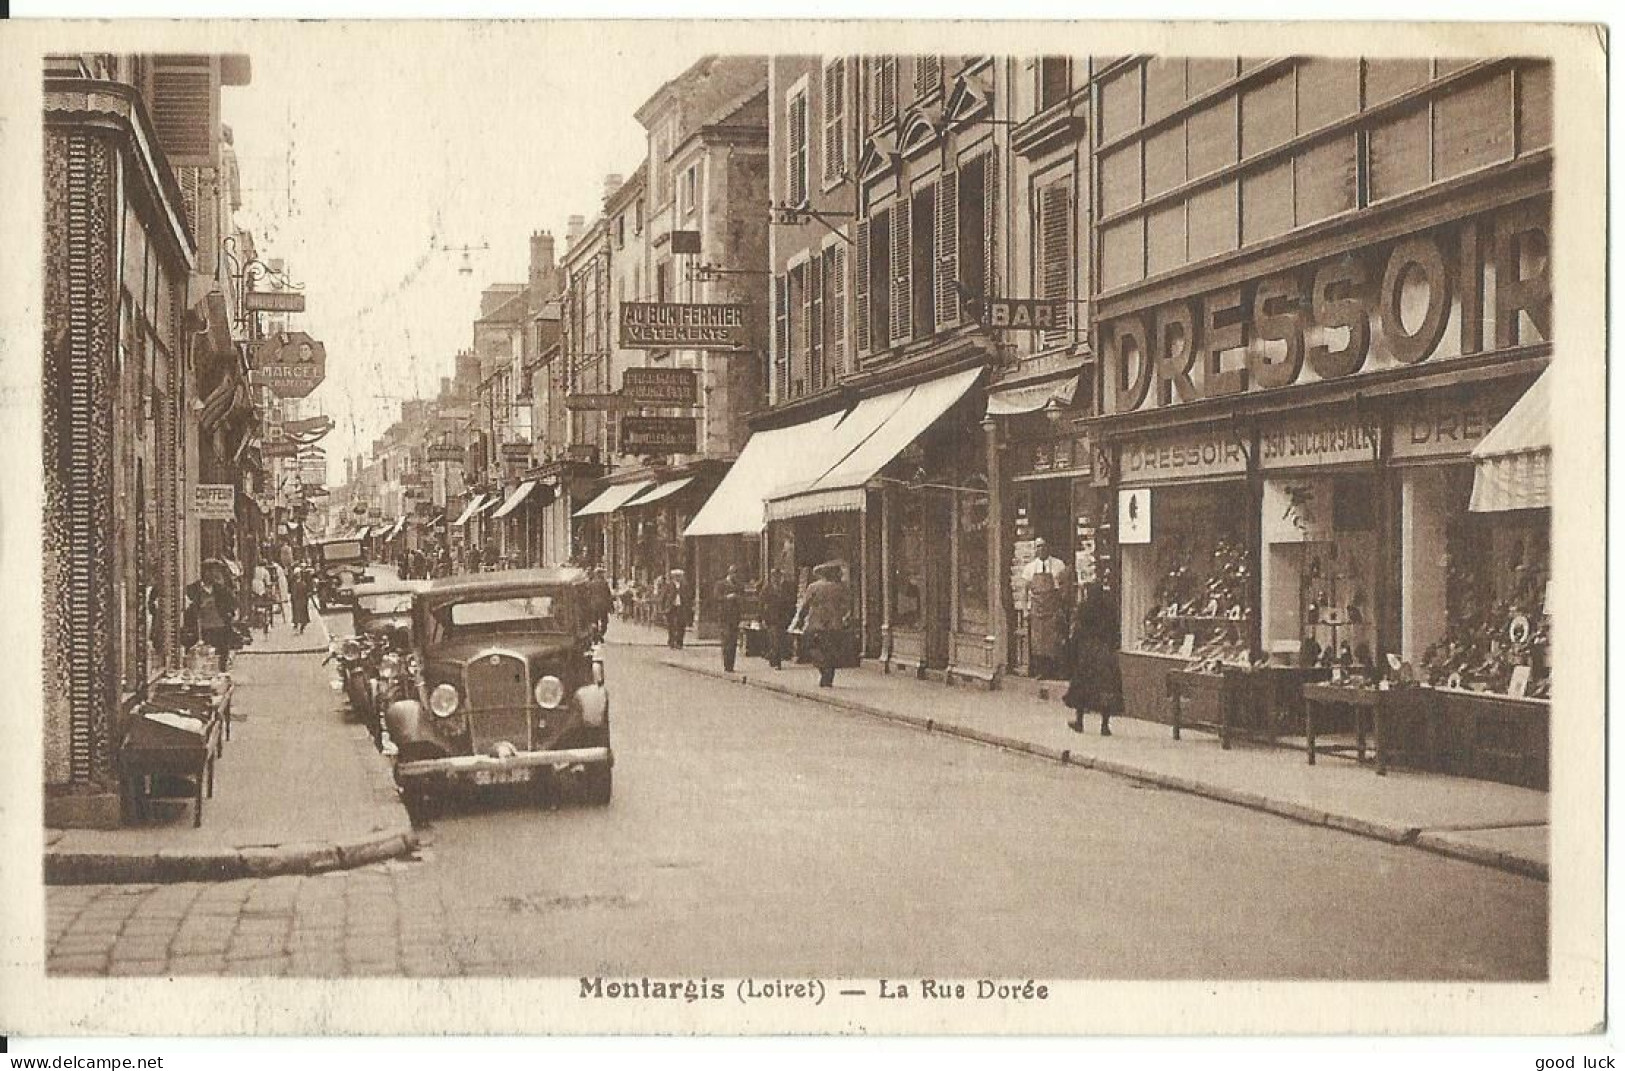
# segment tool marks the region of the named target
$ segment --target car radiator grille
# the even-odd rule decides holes
[[[507,741],[522,750],[529,748],[529,719],[530,695],[527,668],[523,660],[510,655],[498,653],[483,655],[469,664],[465,674],[465,688],[472,749],[481,754],[500,741]]]

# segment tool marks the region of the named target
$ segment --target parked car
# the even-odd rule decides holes
[[[353,636],[334,641],[332,652],[339,662],[341,674],[354,713],[365,721],[377,744],[387,751],[388,738],[382,722],[389,703],[411,695],[412,671],[411,615],[413,594],[428,587],[426,581],[384,580],[356,586],[351,614]]]
[[[334,606],[353,605],[355,586],[371,582],[374,578],[366,572],[367,558],[361,541],[351,538],[324,541],[315,545],[313,554],[317,559],[317,576],[316,595],[319,608],[325,611]]]
[[[490,785],[544,780],[565,785],[586,802],[603,806],[611,799],[613,756],[610,744],[609,705],[601,641],[593,620],[590,577],[584,570],[564,568],[478,573],[436,580],[413,596],[413,635],[417,695],[389,705],[384,723],[395,748],[395,777],[408,800],[420,800],[459,783]]]
[[[372,635],[381,637],[402,650],[411,649],[410,634],[412,619],[412,602],[415,594],[428,588],[427,580],[396,580],[374,581],[356,586],[353,590],[352,617],[353,633],[358,636]]]

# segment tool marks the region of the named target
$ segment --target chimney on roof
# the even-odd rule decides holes
[[[567,247],[573,247],[580,240],[585,228],[585,217],[578,215],[573,215],[568,218],[567,239]]]
[[[533,231],[530,241],[529,283],[532,309],[539,307],[540,303],[557,291],[556,278],[555,243],[550,231]]]
[[[605,176],[604,180],[603,195],[606,201],[624,184],[624,176],[618,173],[610,173]]]

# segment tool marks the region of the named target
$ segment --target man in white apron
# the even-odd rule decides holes
[[[1039,538],[1034,543],[1035,557],[1023,570],[1028,590],[1028,608],[1030,671],[1038,679],[1057,679],[1063,676],[1061,663],[1066,639],[1068,605],[1071,589],[1070,574],[1061,559],[1050,556],[1045,539]]]

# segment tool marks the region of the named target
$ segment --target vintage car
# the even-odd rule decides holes
[[[413,595],[428,588],[428,582],[421,580],[376,580],[370,583],[360,584],[353,589],[352,630],[356,636],[376,636],[388,639],[397,646],[408,649],[412,618]]]
[[[458,782],[487,785],[539,781],[565,785],[586,802],[603,806],[611,799],[613,755],[610,746],[609,709],[601,642],[592,618],[590,575],[579,569],[538,569],[467,575],[436,580],[413,597],[413,634],[417,695],[389,705],[384,719],[394,751],[396,781],[409,801],[418,802]]]
[[[367,559],[362,541],[352,538],[339,538],[315,544],[312,554],[317,571],[316,594],[318,605],[324,611],[334,606],[353,604],[355,586],[373,581],[373,577],[366,572]]]

